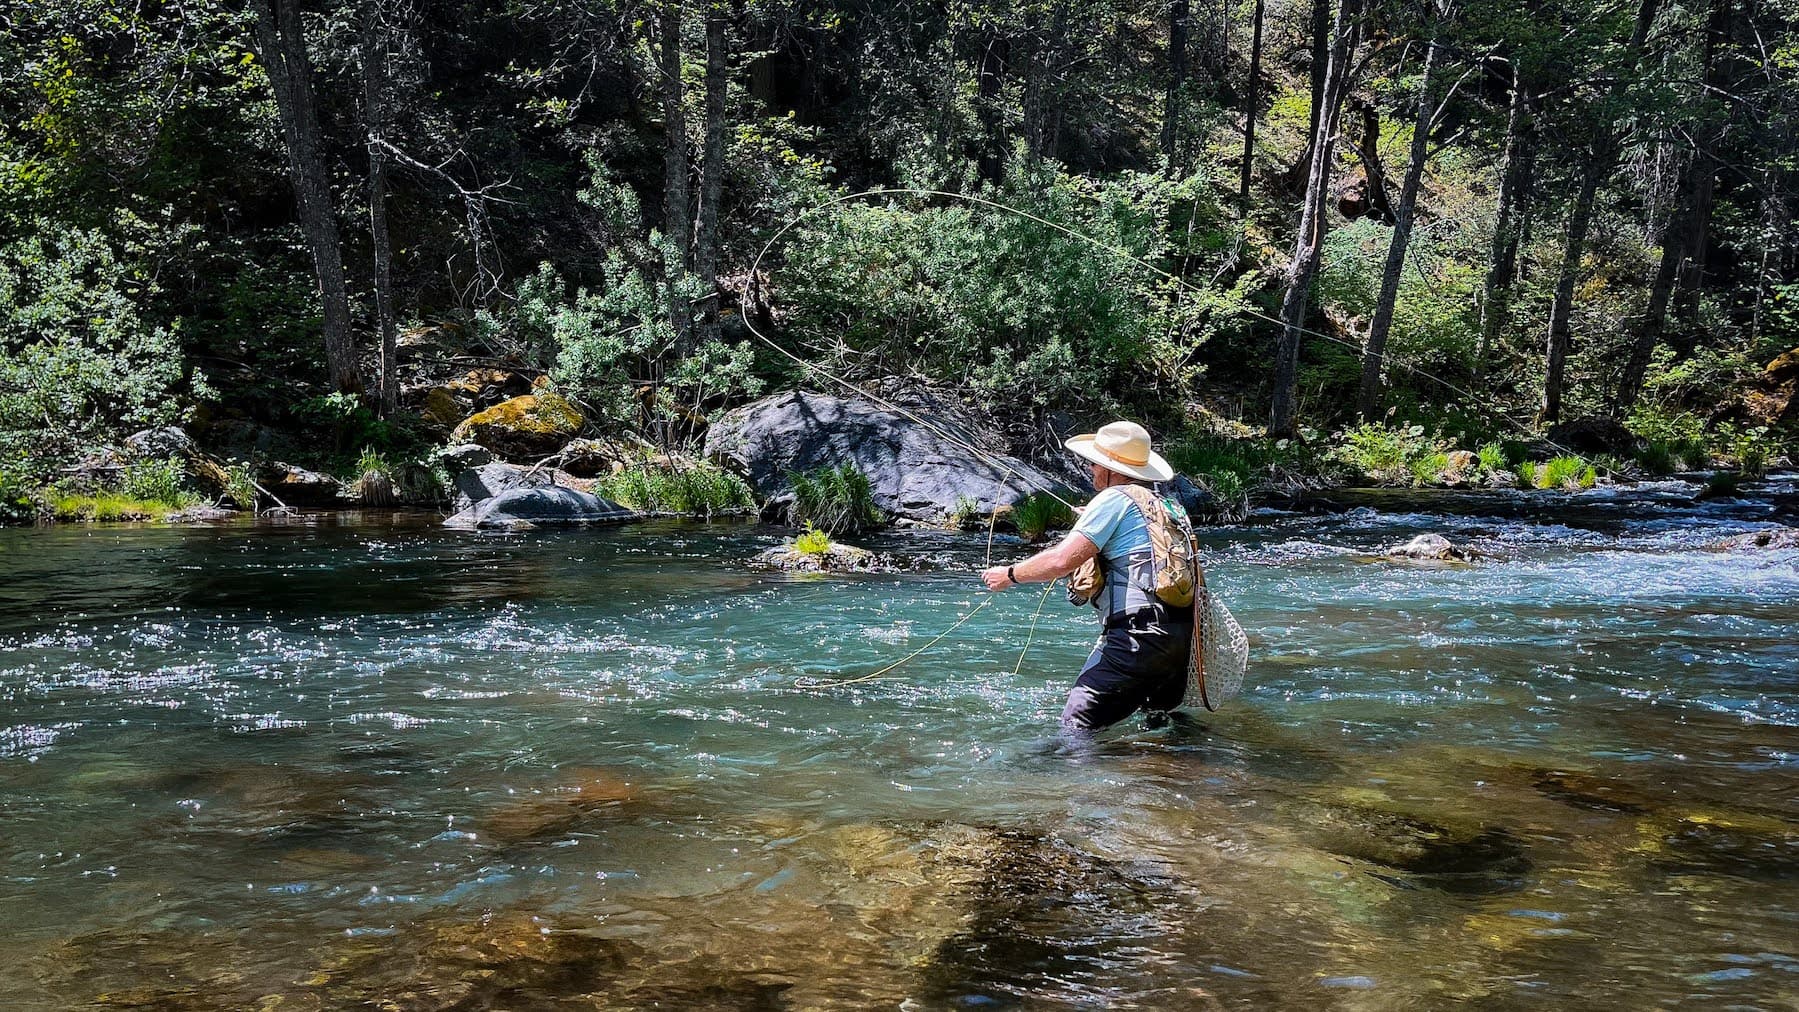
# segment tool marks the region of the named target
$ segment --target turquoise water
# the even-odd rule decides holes
[[[1153,732],[1131,722],[1088,748],[1058,741],[1052,724],[1093,635],[1092,620],[1051,596],[1016,674],[1039,594],[1014,589],[890,679],[806,692],[796,679],[858,677],[925,644],[979,601],[980,535],[893,534],[872,542],[926,571],[820,580],[754,572],[744,561],[782,536],[772,527],[659,523],[581,532],[469,536],[414,517],[347,516],[255,525],[0,530],[0,1007],[230,1009],[1402,1007],[1791,1007],[1799,997],[1799,551],[1707,551],[1716,538],[1792,516],[1790,484],[1757,501],[1696,507],[1673,485],[1628,496],[1367,499],[1327,515],[1273,512],[1206,535],[1209,572],[1253,637],[1250,688],[1228,710]],[[1470,567],[1390,563],[1369,555],[1427,529],[1488,553]]]

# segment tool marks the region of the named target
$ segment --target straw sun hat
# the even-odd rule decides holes
[[[1101,427],[1097,433],[1077,435],[1065,440],[1065,447],[1084,459],[1130,477],[1152,482],[1168,481],[1173,477],[1173,470],[1165,459],[1152,451],[1151,437],[1142,426],[1130,421],[1116,421]]]

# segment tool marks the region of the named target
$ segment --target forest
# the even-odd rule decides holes
[[[1233,494],[1279,471],[1347,461],[1363,476],[1427,480],[1445,449],[1476,446],[1495,468],[1524,462],[1521,446],[1578,421],[1601,471],[1657,474],[1686,464],[1756,475],[1793,446],[1799,338],[1799,41],[1793,0],[1667,0],[1495,3],[1488,0],[1268,0],[986,3],[256,0],[246,6],[201,0],[8,0],[0,6],[0,512],[28,516],[75,463],[143,428],[179,424],[226,461],[288,460],[342,475],[377,462],[427,461],[458,413],[431,400],[449,378],[485,368],[567,397],[590,433],[629,433],[662,450],[692,449],[717,413],[772,391],[825,384],[820,375],[954,389],[1030,457],[1064,433],[1120,414],[1148,423],[1187,471]]]

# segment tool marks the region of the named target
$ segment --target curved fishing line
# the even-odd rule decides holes
[[[1055,588],[1056,580],[1051,580],[1046,586],[1044,591],[1033,614],[1025,643],[1020,653],[1012,673],[1016,675],[1020,673],[1024,660],[1034,638],[1034,633],[1044,606],[1047,601],[1051,590]]]
[[[903,195],[947,198],[1010,213],[1053,229],[1090,246],[1141,266],[1185,289],[1203,294],[1205,290],[1124,248],[1114,246],[1038,214],[980,196],[932,189],[901,187],[876,187],[832,198],[801,212],[774,233],[751,264],[750,280],[754,285],[761,262],[769,251],[788,232],[813,215],[849,202],[872,196]],[[741,314],[747,328],[759,339],[798,364],[858,392],[874,402],[897,412],[1030,484],[1031,479],[994,460],[971,445],[953,437],[911,413],[871,395],[842,378],[789,352],[756,329],[747,314]],[[1386,363],[1429,380],[1470,402],[1476,398],[1474,393],[1387,353]],[[1362,353],[1361,345],[1335,335],[1301,326],[1294,328],[1301,334],[1322,339]],[[1286,328],[1286,324],[1277,317],[1245,305],[1239,309],[1241,314]],[[1524,436],[1538,438],[1534,432],[1508,416],[1497,415]],[[1590,464],[1588,457],[1546,439],[1542,441],[1551,447]],[[1066,505],[1072,506],[1048,488],[1039,488]]]
[[[833,688],[866,682],[877,679],[926,652],[970,620],[975,615],[994,601],[998,595],[990,594],[962,616],[959,620],[923,646],[900,659],[870,674],[849,679],[835,680],[824,680],[805,678],[796,679],[794,687],[803,689],[824,688]]]

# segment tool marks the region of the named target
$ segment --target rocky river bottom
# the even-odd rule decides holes
[[[1252,637],[1251,673],[1242,699],[1159,730],[1132,721],[1087,747],[1058,740],[1054,718],[1093,637],[1093,619],[1052,595],[1031,632],[1040,594],[1014,589],[891,677],[824,691],[803,680],[858,677],[923,646],[978,603],[985,536],[907,533],[868,542],[923,571],[826,577],[765,573],[746,564],[785,532],[752,525],[656,522],[589,530],[482,535],[442,530],[431,517],[339,515],[211,526],[0,530],[0,1008],[525,1010],[907,1008],[1793,1008],[1799,1004],[1799,549],[1713,550],[1728,535],[1795,522],[1791,479],[1751,489],[1757,498],[1696,505],[1681,484],[1564,495],[1366,497],[1316,512],[1270,510],[1205,534],[1209,573]],[[1429,531],[1480,553],[1470,565],[1383,560],[1380,549]],[[1025,551],[1002,537],[996,559]]]

